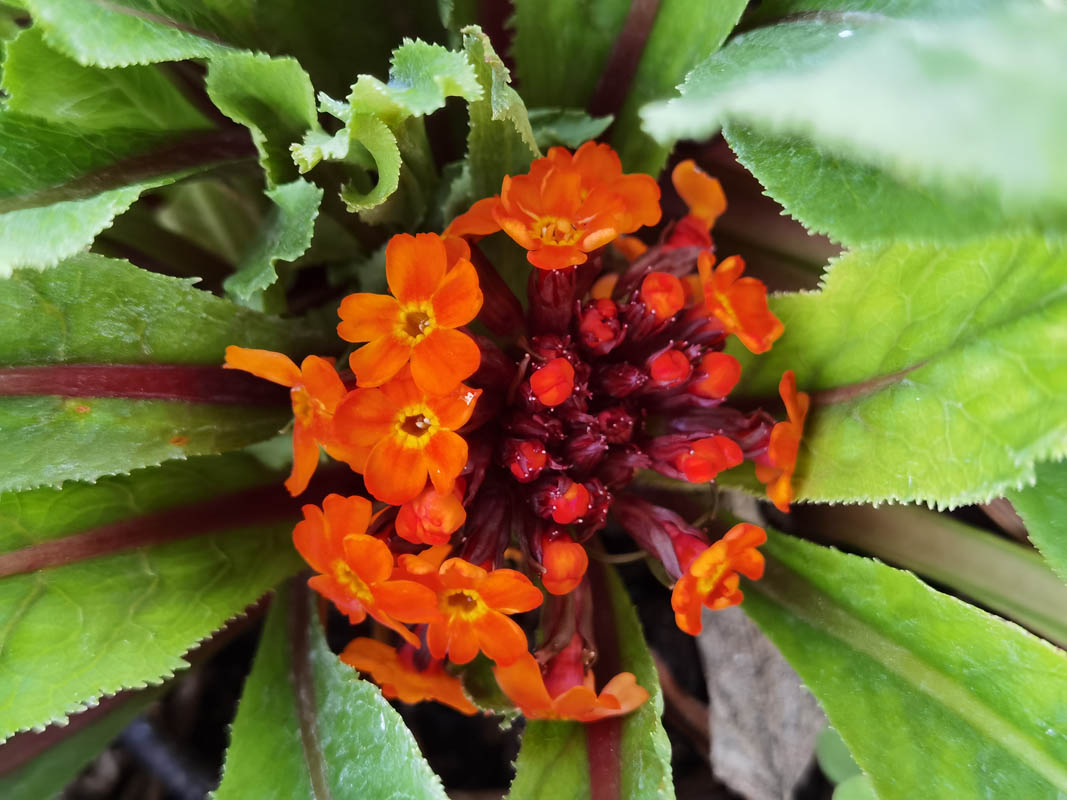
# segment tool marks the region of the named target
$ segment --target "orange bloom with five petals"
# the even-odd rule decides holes
[[[319,462],[319,445],[323,445],[334,457],[357,465],[364,455],[358,448],[346,448],[333,441],[332,419],[337,407],[346,395],[347,391],[331,360],[315,356],[307,356],[299,367],[284,354],[263,350],[231,346],[226,347],[224,368],[243,370],[258,377],[290,388],[291,400],[294,416],[293,439],[293,465],[290,476],[285,482],[286,488],[294,497],[304,491]]]
[[[416,498],[400,507],[395,522],[396,533],[403,539],[416,544],[442,545],[447,543],[451,535],[463,525],[466,519],[466,512],[462,503],[465,486],[465,481],[461,478],[456,481],[454,489],[451,493],[445,494],[440,493],[431,485],[427,486]]]
[[[386,383],[410,361],[411,375],[418,386],[430,394],[446,394],[477,370],[480,363],[480,351],[471,337],[456,329],[471,322],[481,309],[483,300],[475,268],[468,259],[469,251],[462,240],[452,239],[447,242],[433,233],[416,235],[400,234],[393,237],[386,247],[386,279],[393,296],[364,293],[348,295],[340,304],[338,334],[348,342],[368,342],[351,355],[349,362],[360,387],[375,387]]]
[[[737,256],[728,257],[717,267],[713,269],[713,258],[710,252],[702,252],[698,257],[698,269],[708,313],[717,318],[727,333],[734,333],[750,351],[756,354],[766,352],[784,331],[784,324],[768,309],[766,285],[757,279],[741,276],[745,268],[743,260]]]
[[[468,448],[466,440],[455,432],[469,420],[481,391],[460,384],[444,396],[431,396],[419,389],[407,368],[403,368],[392,380],[379,388],[360,388],[352,391],[335,413],[335,432],[342,441],[351,445],[371,448],[363,469],[365,487],[374,497],[391,505],[401,505],[413,500],[424,490],[428,476],[438,493],[445,495],[452,493],[457,478],[467,462]]]
[[[767,488],[767,495],[779,510],[787,513],[793,498],[792,477],[794,473],[805,421],[811,400],[807,393],[797,392],[795,374],[789,369],[782,376],[778,390],[786,408],[788,420],[776,424],[771,432],[767,453],[756,463],[756,476]]]
[[[742,602],[743,594],[739,588],[739,573],[753,580],[763,577],[764,557],[754,548],[766,542],[766,533],[762,528],[748,523],[734,525],[725,535],[702,552],[687,565],[682,565],[686,572],[676,583],[672,593],[672,606],[676,615],[676,623],[680,629],[694,636],[702,631],[701,613],[703,606],[717,611]]]
[[[661,216],[658,185],[651,176],[640,174],[624,175],[618,155],[609,146],[589,141],[572,154],[563,147],[551,147],[546,157],[534,161],[527,175],[505,176],[500,195],[479,201],[467,212],[454,220],[445,232],[445,236],[482,236],[502,230],[528,251],[528,261],[541,269],[558,269],[584,263],[589,253],[609,243],[620,235],[657,223]]]
[[[294,545],[308,564],[319,573],[308,580],[308,585],[331,602],[355,624],[362,622],[369,614],[381,623],[397,632],[413,645],[418,645],[418,639],[400,623],[423,623],[437,617],[436,596],[426,586],[411,580],[393,580],[394,565],[393,556],[384,542],[365,533],[371,518],[371,504],[366,498],[331,494],[324,499],[322,508],[311,504],[303,506],[304,520],[297,524],[293,533]]]
[[[541,605],[544,597],[525,575],[512,569],[498,569],[491,572],[460,558],[450,558],[442,563],[436,573],[423,573],[422,579],[437,590],[439,618],[430,622],[427,631],[427,645],[434,658],[448,657],[454,664],[467,664],[481,651],[498,663],[510,663],[528,652],[526,634],[508,615],[529,611]],[[418,558],[406,560],[404,567],[412,577],[418,577],[411,567],[418,562]]]
[[[370,674],[386,698],[413,704],[426,700],[433,700],[447,705],[467,715],[474,715],[478,710],[465,695],[460,680],[445,671],[440,661],[434,661],[424,670],[418,670],[411,661],[389,645],[369,638],[356,638],[346,646],[340,657],[341,661],[362,672]]]

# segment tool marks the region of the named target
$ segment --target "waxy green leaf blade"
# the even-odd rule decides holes
[[[820,292],[776,296],[771,304],[787,331],[770,352],[755,359],[737,351],[745,365],[739,394],[773,399],[781,374],[794,369],[800,389],[813,394],[813,408],[806,428],[795,482],[800,499],[849,502],[918,501],[947,506],[986,501],[1034,480],[1034,463],[1062,456],[1067,449],[1067,288],[1067,246],[1055,239],[997,237],[951,247],[901,244],[857,249],[832,263]]]
[[[1067,583],[1067,462],[1041,463],[1036,468],[1036,482],[1033,486],[1008,492],[1007,496],[1025,523],[1028,536],[1063,581]]]
[[[373,684],[360,680],[356,671],[342,663],[328,648],[308,590],[290,585],[276,591],[251,674],[247,678],[232,730],[222,781],[214,797],[223,800],[252,797],[283,800],[397,797],[432,800],[446,800],[440,782],[424,760],[415,741],[402,720]]]
[[[919,797],[1001,797],[1056,798],[1067,789],[1067,658],[1064,653],[1018,628],[926,586],[908,573],[773,532],[764,550],[769,559],[763,580],[745,583],[744,609],[775,642],[817,698],[883,800]],[[930,747],[930,731],[936,731],[937,747]]]
[[[1067,53],[1061,45],[1067,33],[1067,17],[1055,9],[1035,4],[952,19],[897,20],[874,14],[820,16],[749,32],[691,72],[679,99],[643,109],[646,128],[662,143],[681,137],[705,138],[728,119],[749,124],[764,134],[797,134],[838,154],[885,169],[905,179],[942,182],[961,191],[995,191],[1006,208],[1062,217],[1067,208],[1067,144],[1061,133],[1067,123],[1067,88],[1057,76],[1067,70]]]
[[[299,511],[280,486],[270,497],[277,497],[277,521],[241,523],[232,515],[221,523],[207,514],[188,532],[191,538],[140,547],[0,578],[0,740],[16,732],[60,720],[121,689],[158,683],[188,665],[181,656],[301,565],[288,539]],[[72,484],[62,490],[42,488],[26,492],[0,494],[0,558],[27,546],[58,539],[155,512],[172,513],[230,492],[274,483],[280,478],[248,455],[232,455],[170,464],[120,477],[101,478],[96,484]],[[156,528],[127,530],[129,544],[151,537]]]
[[[663,699],[655,666],[634,607],[617,573],[609,568],[603,568],[605,593],[597,598],[611,602],[622,670],[633,672],[637,682],[650,693],[649,700],[622,720],[622,733],[617,755],[620,772],[620,796],[627,798],[654,798],[673,800],[674,796],[671,768],[671,747],[662,723]],[[531,721],[527,724],[516,766],[516,775],[508,796],[509,800],[530,800],[589,796],[590,768],[586,734],[587,726],[581,723],[546,721]]]

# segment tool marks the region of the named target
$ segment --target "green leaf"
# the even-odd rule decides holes
[[[585,108],[595,89],[625,21],[630,7],[628,0],[595,0],[576,4],[570,0],[516,0],[512,25],[515,30],[512,51],[524,99],[533,106]]]
[[[3,88],[8,93],[7,107],[16,112],[86,129],[124,128],[146,130],[192,130],[212,127],[210,122],[191,105],[176,85],[155,66],[136,66],[108,69],[85,67],[46,45],[39,28],[26,29],[8,48],[3,73]]]
[[[206,85],[208,94],[221,111],[236,122],[247,126],[251,132],[270,185],[275,186],[296,176],[290,153],[291,144],[302,140],[308,130],[319,131],[314,93],[310,79],[296,60],[291,58],[274,58],[258,53],[233,53],[215,57],[210,63]]]
[[[86,765],[98,756],[121,731],[160,696],[162,689],[151,688],[123,696],[110,697],[103,703],[116,702],[117,706],[109,708],[102,704],[80,714],[92,716],[91,721],[79,719],[80,715],[69,720],[70,725],[79,726],[77,730],[57,732],[60,738],[57,742],[19,767],[0,776],[0,794],[7,800],[36,800],[59,797],[67,785],[72,782]],[[48,736],[50,729],[41,734],[19,734],[26,735]]]
[[[865,775],[855,775],[836,787],[831,800],[879,800],[879,796],[875,791],[874,786],[869,776]]]
[[[655,20],[641,54],[637,69],[612,130],[611,143],[618,152],[626,170],[656,175],[663,169],[671,148],[658,143],[640,129],[639,109],[647,103],[672,95],[676,86],[697,63],[719,49],[745,9],[748,0],[725,0],[698,8],[689,0],[663,0],[658,5]]]
[[[1067,645],[1067,622],[1060,610],[1067,607],[1067,588],[1034,551],[1015,542],[956,521],[948,516],[920,508],[890,506],[875,510],[869,507],[815,508],[805,515],[806,524],[822,539],[848,545],[896,565],[915,571],[1023,625],[1062,647]]]
[[[1008,491],[1007,496],[1025,523],[1028,536],[1044,556],[1051,568],[1057,572],[1062,580],[1067,581],[1067,462],[1038,464],[1036,468],[1036,484],[1032,487]]]
[[[175,463],[121,477],[104,478],[93,484],[71,484],[63,490],[43,489],[0,495],[0,553],[9,554],[25,547],[94,531],[94,536],[104,535],[103,526],[123,524],[120,552],[109,552],[10,576],[0,580],[0,630],[4,631],[0,660],[0,740],[20,730],[46,725],[95,704],[98,699],[121,689],[155,684],[188,665],[181,655],[216,630],[301,564],[288,540],[298,510],[280,487],[257,503],[259,522],[244,522],[224,505],[212,509],[198,505],[227,494],[277,481],[277,474],[265,470],[250,456],[234,455]],[[187,533],[199,537],[151,544],[169,517],[171,525],[197,525]],[[65,556],[78,555],[80,543],[63,548]]]
[[[247,303],[257,293],[274,284],[278,277],[275,264],[280,260],[292,262],[301,257],[310,246],[323,194],[323,189],[299,178],[292,182],[267,191],[275,207],[241,261],[238,271],[226,280],[224,285],[227,291],[240,301]]]
[[[510,85],[510,75],[505,65],[493,49],[488,37],[476,25],[461,29],[465,51],[473,64],[483,93],[480,99],[469,102],[468,162],[470,166],[471,185],[475,199],[499,193],[504,176],[525,173],[533,159],[540,156],[523,100]],[[554,99],[548,104],[565,105],[562,100]]]
[[[68,260],[47,274],[24,269],[0,284],[0,365],[83,364],[221,364],[227,344],[273,349],[297,356],[331,347],[330,336],[298,321],[285,321],[242,308],[192,287],[189,282],[145,272],[123,262],[87,253]],[[0,481],[0,491],[123,472],[173,458],[237,448],[272,435],[290,418],[286,407],[220,405],[152,400],[40,396],[0,398],[0,439],[9,459]]]
[[[816,755],[819,766],[828,779],[834,783],[839,784],[855,776],[860,774],[860,768],[855,762],[839,733],[828,725],[820,733],[816,742]]]
[[[1013,625],[926,586],[910,574],[861,558],[771,532],[766,573],[762,581],[746,582],[744,608],[785,655],[817,698],[882,799],[922,797],[1000,797],[1055,798],[1067,790],[1067,659],[1062,652]],[[931,731],[936,731],[936,747],[931,747]]]
[[[316,800],[325,797],[390,797],[446,799],[440,782],[424,760],[409,729],[373,684],[360,680],[354,669],[342,664],[327,645],[306,588],[287,586],[276,591],[252,671],[246,682],[231,733],[221,785],[214,796],[219,800],[254,797]]]
[[[674,798],[671,770],[671,746],[660,721],[663,711],[663,700],[657,673],[635,610],[617,573],[609,568],[604,568],[604,591],[597,596],[610,598],[622,669],[633,673],[640,685],[650,692],[650,700],[623,719],[621,741],[618,756],[621,771],[620,798]],[[537,798],[586,797],[590,794],[586,725],[579,723],[544,721],[531,721],[527,724],[516,766],[516,775],[508,796],[510,800],[533,800]]]
[[[528,116],[538,147],[544,150],[554,146],[563,146],[574,150],[585,142],[600,136],[612,124],[613,116],[594,117],[579,109],[563,108],[537,108],[528,110]]]
[[[963,191],[996,191],[1005,207],[1061,216],[1067,206],[1067,143],[1061,133],[1067,123],[1067,86],[1055,76],[1067,72],[1067,52],[1061,45],[1067,35],[1067,16],[1036,4],[983,15],[968,15],[952,20],[896,20],[875,15],[829,16],[830,22],[804,21],[751,31],[697,68],[687,79],[680,98],[643,109],[646,128],[662,143],[679,137],[706,138],[727,119],[749,124],[763,134],[798,134],[840,155],[883,168],[904,179],[939,181]]]
[[[1067,450],[1067,300],[1062,279],[1067,269],[1067,246],[1055,239],[997,237],[953,247],[900,245],[859,248],[830,265],[821,292],[775,296],[771,304],[787,330],[769,353],[757,359],[738,353],[746,364],[740,394],[768,398],[775,396],[780,375],[794,369],[799,388],[815,394],[796,475],[799,497],[819,501],[919,501],[946,506],[985,501],[1034,480],[1034,462],[1061,457]]]
[[[808,229],[850,246],[888,241],[953,242],[983,237],[996,233],[1052,232],[1067,229],[1067,215],[1044,214],[1040,223],[1032,213],[1005,210],[995,191],[985,187],[963,192],[901,179],[881,169],[853,161],[817,147],[800,138],[764,136],[743,125],[728,123],[723,127],[726,138],[742,164],[763,184],[769,194]]]
[[[204,132],[182,135],[171,132],[127,129],[87,130],[10,111],[1,111],[0,120],[0,208],[0,279],[9,276],[15,267],[33,266],[41,270],[84,248],[146,189],[163,185],[196,171],[247,157],[247,143],[229,132]]]

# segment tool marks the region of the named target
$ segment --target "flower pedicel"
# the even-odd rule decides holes
[[[768,350],[784,328],[767,306],[765,288],[735,255],[716,265],[710,228],[727,205],[719,183],[686,161],[674,168],[673,183],[690,213],[667,225],[655,245],[629,235],[660,220],[659,188],[649,176],[623,174],[618,158],[608,146],[588,142],[574,153],[554,147],[524,175],[505,177],[499,196],[480,201],[437,234],[396,235],[385,250],[390,295],[354,294],[341,301],[340,337],[363,345],[349,359],[355,379],[346,384],[328,360],[310,356],[300,368],[280,354],[229,347],[225,364],[292,388],[294,415],[294,469],[287,486],[295,496],[305,488],[322,449],[361,474],[369,497],[332,495],[306,511],[293,536],[297,548],[317,573],[309,584],[357,624],[369,615],[402,639],[398,647],[357,637],[340,658],[378,682],[387,696],[410,702],[431,698],[473,714],[455,674],[482,652],[493,662],[497,683],[518,709],[531,718],[591,721],[629,713],[649,697],[631,674],[598,675],[591,608],[610,599],[596,596],[586,569],[602,548],[598,540],[610,517],[675,580],[672,603],[680,629],[696,635],[703,608],[721,609],[742,601],[739,577],[761,578],[763,530],[751,524],[736,525],[715,542],[681,516],[642,497],[640,476],[644,470],[689,483],[705,483],[745,461],[752,462],[774,505],[786,511],[792,498],[792,476],[809,401],[788,371],[780,384],[788,420],[778,423],[767,411],[731,408],[727,398],[741,376],[740,362],[722,351],[730,335],[756,354]],[[531,265],[526,312],[477,246],[480,238],[501,232],[525,249]],[[518,615],[539,609],[544,640],[532,651]],[[490,340],[465,328],[477,318],[498,336]]]

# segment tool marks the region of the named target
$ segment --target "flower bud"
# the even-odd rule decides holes
[[[529,483],[537,479],[549,461],[549,457],[543,443],[535,439],[506,439],[503,445],[502,463],[520,483]]]
[[[637,367],[627,363],[620,363],[608,365],[599,369],[594,375],[593,379],[599,390],[614,398],[622,398],[630,395],[645,385],[649,379],[647,373]]]
[[[579,338],[582,345],[594,356],[602,356],[610,352],[623,340],[626,330],[619,317],[618,307],[611,299],[598,299],[586,305],[581,314],[579,325]]]
[[[647,449],[653,469],[668,477],[695,483],[711,481],[719,473],[741,463],[743,459],[742,450],[731,438],[719,435],[708,437],[696,435],[667,435],[654,438]]]

